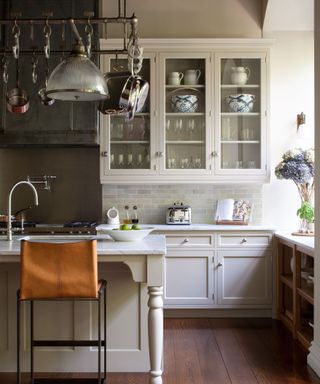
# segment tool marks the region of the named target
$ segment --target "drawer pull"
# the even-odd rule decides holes
[[[243,244],[247,243],[247,239],[245,238],[243,238],[241,242],[241,244]]]
[[[187,243],[191,241],[187,238],[186,237],[183,241],[183,243]]]
[[[220,261],[217,265],[217,267],[222,267],[222,263]]]

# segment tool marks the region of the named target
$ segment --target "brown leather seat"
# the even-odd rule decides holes
[[[55,347],[67,346],[76,347],[85,347],[94,346],[98,348],[98,379],[86,380],[88,384],[92,382],[102,384],[106,384],[106,280],[98,281],[97,262],[97,240],[91,240],[59,243],[37,242],[22,240],[20,256],[21,261],[20,280],[20,288],[17,293],[17,383],[21,384],[20,353],[20,303],[24,300],[30,301],[30,342],[31,346],[30,371],[31,383],[46,382],[45,379],[38,379],[34,378],[33,364],[34,348],[46,346]],[[98,338],[94,340],[34,340],[33,302],[39,300],[62,300],[85,300],[96,301],[98,310],[97,321]],[[103,340],[101,336],[101,300],[104,296],[103,315]],[[101,350],[104,346],[104,361],[103,377],[101,370]],[[55,379],[55,383],[60,381]]]
[[[97,260],[97,244],[96,240],[81,241],[66,243],[59,243],[37,242],[21,240],[21,265],[20,300],[26,300],[64,298],[98,298]]]

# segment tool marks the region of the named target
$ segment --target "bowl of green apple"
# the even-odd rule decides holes
[[[106,233],[113,238],[113,240],[117,241],[128,242],[134,242],[143,240],[143,239],[155,229],[154,227],[142,227],[142,228],[137,224],[123,224],[118,228],[108,229],[104,229],[103,233]]]

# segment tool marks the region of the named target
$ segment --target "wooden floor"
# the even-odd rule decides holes
[[[306,364],[306,353],[297,342],[292,341],[291,336],[281,323],[268,319],[165,319],[165,331],[164,350],[165,362],[164,384],[222,384],[226,383],[243,384],[252,384],[256,383],[265,384],[281,384],[288,383],[292,384],[315,383],[320,384],[320,380]],[[108,378],[108,384],[148,384],[148,374],[121,374],[109,373]],[[15,377],[11,374],[0,374],[0,384],[15,384]],[[76,374],[70,374],[69,377],[76,377]]]

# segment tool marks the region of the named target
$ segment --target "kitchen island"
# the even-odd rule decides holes
[[[117,243],[104,235],[95,236],[98,243],[99,277],[108,280],[107,295],[107,315],[108,319],[107,334],[108,355],[107,370],[115,372],[145,372],[150,370],[150,384],[161,384],[162,380],[163,326],[163,262],[166,251],[165,237],[161,235],[150,235],[144,241],[131,243],[127,242]],[[3,236],[0,243],[0,372],[14,372],[16,368],[16,318],[15,301],[16,291],[19,285],[19,271],[20,235],[11,242],[6,241]],[[37,302],[35,306],[35,337],[41,339],[49,338],[66,339],[94,338],[97,331],[93,326],[97,314],[95,306],[89,302]],[[46,348],[35,354],[35,371],[44,372],[91,372],[96,370],[96,348],[62,348],[58,349]],[[23,341],[23,370],[28,370],[29,358],[29,335],[25,334]],[[25,302],[22,312],[22,322],[26,331],[28,329],[29,307]],[[90,238],[94,236],[74,236],[75,239]]]

